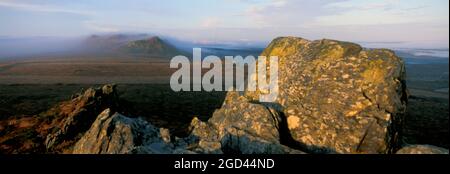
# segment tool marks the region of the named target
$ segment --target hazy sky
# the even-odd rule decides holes
[[[0,0],[0,37],[59,36],[77,36],[98,33],[114,33],[125,32],[148,33],[168,35],[182,39],[200,42],[231,42],[235,41],[248,42],[268,41],[278,36],[299,36],[311,39],[329,38],[383,46],[388,45],[406,47],[423,47],[448,48],[449,38],[449,0],[443,0],[126,0]]]

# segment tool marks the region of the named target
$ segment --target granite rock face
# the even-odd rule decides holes
[[[285,115],[290,132],[295,140],[307,147],[306,151],[313,152],[338,153],[392,153],[396,147],[403,118],[405,114],[407,101],[407,93],[405,81],[405,69],[403,61],[395,55],[393,51],[383,49],[367,50],[356,44],[332,40],[326,40],[310,41],[305,39],[292,37],[276,38],[263,52],[262,56],[278,56],[279,62],[279,97],[275,103],[281,106],[277,109]],[[246,93],[246,97],[253,101],[257,101],[260,91]]]
[[[71,145],[73,143],[67,143],[78,139],[80,135],[87,131],[97,117],[97,115],[107,108],[116,109],[119,107],[119,102],[115,85],[105,85],[98,88],[89,88],[84,93],[75,95],[72,100],[63,103],[59,106],[57,115],[60,120],[57,123],[47,135],[45,141],[46,148],[50,150],[56,150],[63,149]]]
[[[216,111],[211,119],[207,122],[203,122],[195,118],[191,122],[191,134],[186,138],[172,137],[167,129],[157,128],[151,124],[139,118],[129,118],[118,113],[112,113],[108,108],[100,114],[90,128],[75,145],[72,153],[79,154],[132,154],[136,153],[153,154],[193,154],[197,153],[204,154],[220,154],[224,153],[231,154],[274,154],[297,153],[304,153],[280,144],[280,137],[278,129],[279,120],[279,116],[275,114],[268,108],[262,105],[249,103],[246,99],[237,95],[237,93],[229,93],[227,99],[222,108]]]
[[[241,96],[236,92],[229,92],[221,109],[217,110],[209,120],[205,123],[195,119],[191,122],[192,130],[191,137],[199,138],[197,147],[194,151],[202,153],[227,153],[250,154],[273,154],[296,153],[304,153],[288,147],[280,143],[280,133],[279,131],[281,118],[277,111],[269,107],[260,104],[252,103],[245,98]]]
[[[118,113],[112,113],[110,109],[107,109],[101,113],[94,122],[91,127],[75,145],[72,153],[79,154],[121,154],[142,153],[151,154],[155,153],[160,154],[167,154],[172,153],[173,145],[171,145],[169,140],[163,135],[167,135],[166,130],[157,128],[142,119],[126,117]]]

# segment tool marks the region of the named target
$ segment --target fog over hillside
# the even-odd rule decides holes
[[[117,52],[120,48],[137,41],[149,39],[157,35],[145,34],[124,34],[95,34],[88,36],[72,37],[68,38],[58,37],[25,37],[21,38],[13,37],[0,37],[0,59],[11,59],[15,60],[20,59],[30,59],[49,56],[55,57],[60,56],[83,55],[93,55],[106,54],[110,55],[117,54]],[[192,48],[202,48],[203,55],[216,55],[221,57],[229,55],[230,56],[240,55],[244,56],[251,55],[258,56],[266,45],[267,43],[260,42],[256,43],[252,43],[239,41],[235,42],[225,42],[221,43],[217,42],[210,42],[206,43],[194,41],[189,41],[167,36],[158,36],[161,40],[167,44],[173,45],[177,49],[184,54],[192,54]],[[125,54],[130,53],[129,51],[125,51]],[[148,53],[149,57],[154,54]]]
[[[82,39],[78,38],[72,38],[50,37],[25,37],[21,38],[11,37],[0,37],[0,59],[11,58],[20,58],[30,56],[57,54],[65,52],[69,52],[75,50],[81,43]]]
[[[148,39],[157,35],[149,34],[120,33],[118,34],[95,34],[87,36],[71,37],[0,37],[0,60],[10,59],[14,60],[23,59],[33,59],[45,57],[58,57],[82,55],[109,55],[120,56],[123,54],[118,54],[118,50],[131,42],[135,41]],[[261,42],[248,42],[244,41],[226,42],[202,42],[185,40],[169,36],[158,36],[166,43],[175,47],[178,51],[172,51],[174,54],[164,54],[170,58],[175,54],[192,55],[192,48],[202,48],[202,56],[215,55],[220,57],[229,56],[246,56],[250,55],[257,56],[261,53],[263,49],[269,43]],[[409,64],[448,64],[449,60],[449,48],[437,48],[433,49],[427,48],[404,48],[395,43],[364,43],[363,41],[362,45],[368,48],[387,48],[393,50]],[[159,54],[147,52],[148,53],[138,55],[147,55],[148,58]],[[132,54],[128,51],[120,52],[126,55],[136,56],[138,54]]]

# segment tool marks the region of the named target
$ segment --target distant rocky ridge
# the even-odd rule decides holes
[[[6,127],[0,127],[0,130],[16,130],[12,133],[0,137],[0,151],[7,153],[61,153],[104,154],[189,154],[193,153],[222,154],[293,154],[316,153],[448,153],[447,149],[421,145],[405,145],[401,140],[401,130],[407,105],[408,94],[404,78],[405,71],[403,61],[389,50],[366,50],[355,44],[331,40],[310,41],[302,38],[287,37],[275,39],[263,53],[263,55],[278,55],[280,60],[279,95],[278,101],[271,103],[259,103],[257,97],[265,91],[248,92],[229,92],[221,108],[217,110],[206,123],[194,117],[190,125],[189,135],[185,137],[172,136],[168,129],[159,128],[140,118],[126,116],[126,112],[123,108],[114,85],[106,85],[100,88],[92,88],[36,117],[34,121],[26,125],[19,121],[13,122]]]

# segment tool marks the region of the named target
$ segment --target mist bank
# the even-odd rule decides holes
[[[106,55],[120,57],[120,56],[129,57],[133,56],[125,56],[116,52],[120,47],[136,40],[148,39],[155,36],[154,34],[136,34],[124,33],[122,34],[97,34],[86,36],[70,37],[0,37],[0,60],[8,60],[35,59],[51,57],[56,57],[60,58],[74,56],[84,56],[97,57]],[[261,42],[233,41],[224,41],[204,42],[184,40],[169,36],[158,36],[166,43],[172,45],[184,53],[192,55],[192,48],[202,48],[202,52],[204,56],[213,55],[221,57],[228,56],[258,56],[269,43]],[[401,57],[405,60],[406,64],[449,64],[449,48],[437,48],[433,49],[427,48],[396,48],[384,47],[393,50]],[[361,44],[370,48],[381,48],[381,46],[370,47],[374,45]]]
[[[161,38],[165,44],[172,45],[182,52],[187,54],[191,54],[193,48],[202,48],[205,55],[216,55],[222,57],[228,55],[234,56],[239,55],[245,56],[249,55],[258,56],[266,45],[262,43],[234,42],[225,42],[221,43],[217,42],[206,43],[200,42],[183,40],[168,36],[157,36],[149,34],[96,34],[92,35],[67,38],[59,37],[0,37],[0,60],[11,60],[34,59],[53,57],[63,58],[73,56],[89,56],[93,57],[102,56],[117,56],[132,57],[133,55],[124,56],[125,53],[121,52],[120,48],[134,41],[150,39],[153,37]],[[151,53],[147,55],[151,57]]]
[[[404,59],[406,64],[449,64],[449,50],[447,49],[422,49],[418,48],[420,49],[395,49],[396,54]]]
[[[51,37],[24,37],[20,38],[14,37],[0,37],[0,59],[15,59],[26,58],[43,55],[43,56],[48,55],[60,54],[65,53],[69,54],[76,50],[82,43],[82,38],[73,38]]]

